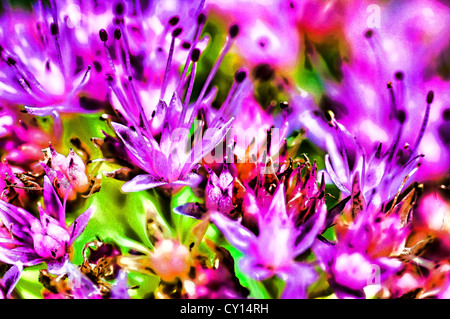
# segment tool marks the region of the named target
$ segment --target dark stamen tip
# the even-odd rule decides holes
[[[178,24],[179,20],[180,20],[178,16],[172,16],[174,17],[170,18],[169,23],[172,26],[174,26]]]
[[[450,108],[446,108],[442,113],[442,116],[444,120],[448,122],[449,120],[450,122]]]
[[[206,21],[206,15],[202,13],[200,13],[197,18],[197,24],[200,25],[205,23]]]
[[[122,18],[114,18],[113,20],[113,24],[115,25],[119,25],[124,23],[124,19]]]
[[[121,2],[120,2],[115,5],[114,10],[115,14],[119,16],[122,16],[125,10],[124,4]]]
[[[236,37],[238,35],[239,31],[239,26],[236,24],[235,24],[231,26],[229,30],[229,34],[232,39]]]
[[[392,89],[392,83],[391,82],[387,82],[387,87],[388,89]]]
[[[99,32],[99,35],[102,42],[106,42],[108,39],[108,35],[105,29],[101,29]]]
[[[7,63],[13,66],[16,64],[15,58],[14,60],[12,57],[8,57],[7,59]]]
[[[182,48],[188,50],[186,49],[190,49],[191,45],[189,42],[186,41],[182,43]]]
[[[181,34],[182,30],[182,28],[180,27],[178,28],[177,28],[172,32],[172,36],[175,37],[179,36]]]
[[[405,122],[406,118],[406,112],[403,110],[398,110],[397,113],[397,119],[401,125],[402,124]]]
[[[50,26],[50,30],[52,35],[54,36],[58,34],[58,25],[56,23],[52,23]]]
[[[404,73],[400,71],[397,71],[395,74],[395,78],[400,81],[402,81],[404,78]]]
[[[199,49],[197,48],[193,49],[193,50],[191,54],[191,59],[193,62],[197,62],[198,61],[200,57],[200,53],[201,53]]]
[[[370,39],[373,35],[374,31],[373,33],[373,30],[370,29],[368,30],[364,33],[364,36],[368,39]]]
[[[289,107],[289,103],[286,101],[281,101],[279,105],[282,110],[284,110],[288,108]]]
[[[116,40],[120,40],[122,33],[121,35],[121,31],[120,28],[116,28],[114,32],[114,37]]]
[[[247,73],[244,71],[237,71],[235,74],[235,80],[237,83],[241,83],[245,80]]]
[[[426,99],[428,104],[431,104],[433,101],[434,97],[434,93],[433,91],[429,91],[427,95],[427,99]]]
[[[130,83],[133,79],[133,78],[130,74],[130,76],[128,76],[128,80]]]

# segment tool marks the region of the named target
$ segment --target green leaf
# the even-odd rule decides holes
[[[22,272],[21,276],[14,290],[19,294],[21,299],[43,299],[42,293],[43,287],[39,280],[40,269],[46,269],[46,265],[43,263],[35,266],[25,268]]]
[[[74,244],[74,262],[79,265],[82,260],[81,252],[86,243],[99,237],[103,240],[109,239],[117,243],[123,251],[127,251],[132,248],[141,250],[152,247],[147,235],[146,224],[146,209],[156,209],[149,194],[145,192],[131,193],[125,194],[120,191],[120,187],[124,183],[110,178],[103,177],[102,186],[100,192],[92,196],[92,201],[85,206],[90,205],[95,210],[86,228]]]

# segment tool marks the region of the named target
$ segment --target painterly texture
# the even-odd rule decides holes
[[[0,9],[0,299],[237,299],[450,298],[450,40],[450,8],[446,1],[428,0],[397,1],[281,0],[247,1],[243,0],[83,1],[68,0],[2,1]]]

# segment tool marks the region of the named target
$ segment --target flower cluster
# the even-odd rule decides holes
[[[3,1],[0,23],[0,298],[153,299],[282,298],[450,298],[450,199],[449,194],[450,48],[447,31],[450,27],[450,8],[440,0],[412,1],[396,4],[384,1],[268,1],[220,0],[114,1]]]

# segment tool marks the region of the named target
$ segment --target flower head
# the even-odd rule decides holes
[[[320,205],[313,216],[300,226],[296,227],[294,217],[287,212],[284,184],[280,184],[276,190],[271,203],[259,208],[254,196],[249,195],[249,199],[258,211],[257,215],[258,235],[256,235],[237,221],[233,221],[224,215],[217,212],[211,214],[211,220],[222,232],[228,241],[237,249],[244,253],[244,257],[240,261],[239,266],[243,271],[255,279],[262,280],[277,275],[286,281],[286,287],[282,296],[286,298],[306,298],[306,289],[318,278],[312,266],[302,262],[296,262],[295,258],[310,248],[323,226],[327,212],[324,204]]]
[[[50,145],[49,148],[43,150],[44,156],[45,158],[42,166],[51,183],[57,187],[57,192],[62,199],[66,197],[70,200],[76,199],[77,193],[86,193],[91,185],[87,173],[86,165],[80,156],[72,149],[69,150],[69,154],[65,156],[59,153]]]
[[[406,241],[410,234],[411,212],[414,203],[417,197],[417,189],[413,190],[399,202],[394,201],[388,212],[381,211],[379,207],[367,206],[360,200],[361,194],[354,196],[349,210],[344,210],[344,215],[337,218],[336,232],[337,242],[317,242],[313,249],[321,266],[327,274],[329,283],[338,298],[365,298],[365,288],[372,285],[378,285],[379,289],[386,283],[388,279],[404,267],[400,257],[404,252]]]
[[[90,53],[91,48],[82,44],[77,36],[81,33],[87,34],[85,26],[74,27],[69,19],[65,19],[71,10],[71,6],[63,2],[51,2],[50,8],[40,3],[34,5],[32,12],[26,12],[18,9],[6,8],[7,13],[2,16],[2,28],[0,35],[2,44],[1,59],[5,72],[0,80],[4,89],[1,97],[4,101],[25,105],[26,112],[41,116],[52,114],[57,117],[56,112],[60,111],[67,112],[84,112],[89,109],[83,107],[80,91],[93,100],[97,99],[104,100],[106,91],[106,85],[103,90],[99,87],[88,92],[84,88],[91,79],[91,66],[93,61],[84,61],[83,56],[94,56]]]
[[[433,100],[434,94],[431,90],[427,95],[426,102],[427,106],[419,133],[412,147],[407,144],[401,149],[399,142],[402,135],[404,119],[400,110],[396,114],[398,123],[397,136],[385,151],[381,142],[372,153],[367,154],[364,148],[354,136],[331,115],[330,125],[334,128],[334,135],[327,135],[327,144],[329,153],[325,157],[325,166],[333,182],[344,194],[349,195],[354,191],[355,186],[360,190],[365,200],[369,203],[373,201],[378,205],[388,201],[400,190],[411,181],[410,177],[415,173],[420,165],[419,161],[424,156],[417,152],[427,126],[431,104]],[[354,167],[350,168],[351,163],[350,158],[351,153]]]
[[[6,263],[14,264],[19,262],[26,266],[30,266],[45,262],[49,271],[56,273],[62,270],[69,258],[69,248],[78,236],[82,233],[88,222],[92,211],[88,210],[82,214],[74,221],[70,227],[67,227],[65,223],[65,207],[61,202],[49,179],[45,176],[44,181],[44,199],[45,209],[39,207],[40,219],[38,219],[30,213],[19,207],[15,206],[0,200],[0,218],[4,226],[8,231],[9,236],[3,238],[0,247],[0,260]]]

